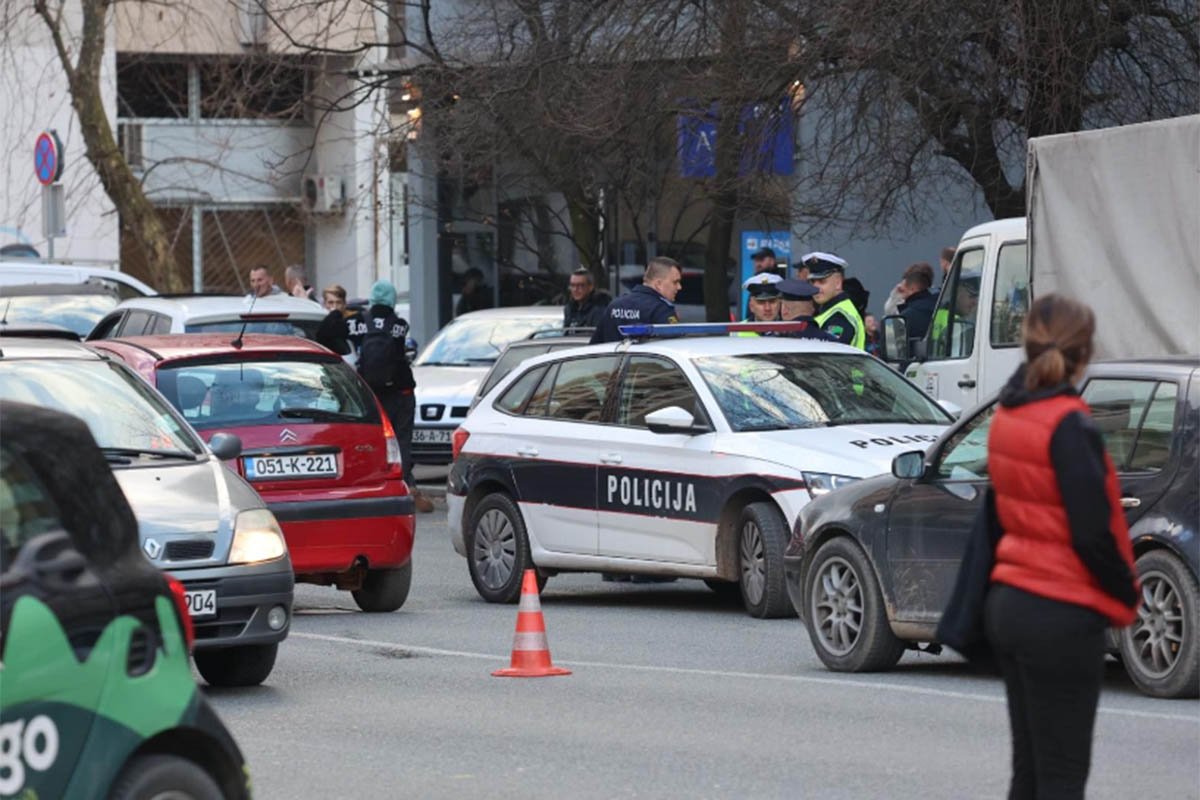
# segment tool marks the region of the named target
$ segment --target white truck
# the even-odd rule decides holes
[[[910,347],[903,320],[893,316],[884,320],[884,359],[907,364],[904,374],[938,400],[968,410],[998,390],[1021,362],[1020,329],[1032,295],[1059,292],[1088,303],[1097,314],[1096,358],[1140,358],[1200,353],[1200,114],[1147,123],[1030,139],[1027,163],[1027,217],[999,220],[975,226],[964,233],[944,284],[926,337]]]

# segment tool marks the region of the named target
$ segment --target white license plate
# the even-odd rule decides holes
[[[413,428],[413,443],[430,444],[451,444],[453,431],[449,429],[431,429]]]
[[[186,605],[192,618],[197,619],[216,616],[217,612],[216,598],[217,596],[215,588],[206,590],[185,591]]]
[[[246,477],[251,480],[260,480],[295,477],[337,476],[337,461],[335,453],[310,455],[251,457],[244,459]]]

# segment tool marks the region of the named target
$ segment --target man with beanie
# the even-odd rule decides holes
[[[358,351],[358,371],[377,396],[393,427],[400,450],[404,476],[418,512],[427,513],[433,510],[433,502],[416,487],[413,475],[412,439],[415,413],[415,381],[404,351],[410,324],[395,314],[396,290],[389,281],[380,280],[373,285],[370,292],[370,306],[365,312],[348,320],[352,339]]]

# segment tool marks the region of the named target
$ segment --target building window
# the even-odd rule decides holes
[[[149,60],[142,56],[118,55],[117,66],[118,117],[186,119],[188,115],[188,68],[186,62]]]
[[[206,119],[302,119],[304,115],[308,70],[303,64],[293,59],[242,59],[238,60],[210,62],[200,65],[200,115]]]

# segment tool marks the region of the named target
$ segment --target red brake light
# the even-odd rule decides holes
[[[398,476],[403,474],[402,456],[393,426],[384,410],[380,406],[379,411],[381,418],[384,432],[386,456],[389,472]]]
[[[178,613],[183,630],[187,649],[191,653],[195,637],[193,621],[187,606],[185,588],[179,580],[170,575],[166,575],[167,582]]]
[[[470,434],[465,428],[459,427],[452,433],[452,459],[456,460],[469,438]]]

